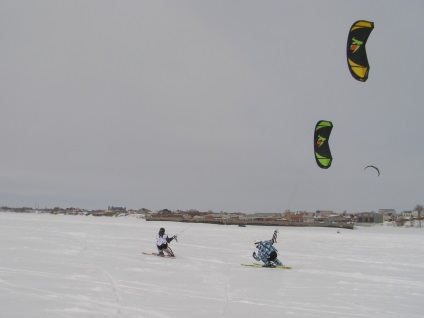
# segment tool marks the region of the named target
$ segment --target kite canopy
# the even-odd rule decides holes
[[[374,23],[369,21],[359,20],[354,23],[351,27],[349,33],[347,41],[347,61],[349,69],[351,74],[356,80],[364,82],[368,79],[369,68],[370,69],[365,48],[366,43],[368,38],[374,27]]]
[[[328,142],[333,126],[331,121],[320,120],[316,125],[315,129],[314,138],[314,146],[315,158],[317,163],[320,168],[327,169],[331,166],[332,158]]]
[[[364,169],[364,170],[370,167],[375,169],[377,171],[378,175],[379,176],[380,176],[380,172],[378,168],[372,165],[368,165],[370,166],[366,166]]]

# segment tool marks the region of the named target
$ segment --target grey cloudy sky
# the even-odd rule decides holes
[[[327,209],[354,212],[393,208],[402,211],[424,203],[423,57],[424,5],[423,1],[147,1],[27,1],[1,0],[0,5],[0,110],[0,205],[19,206],[102,208],[112,205],[132,208],[262,212]],[[356,82],[348,72],[345,53],[348,29],[357,20],[371,20],[376,24],[366,46],[371,69],[367,83]],[[331,169],[321,170],[314,161],[312,137],[316,122],[321,119],[333,121],[334,128],[329,142],[334,159]],[[382,172],[379,178],[372,169],[363,170],[366,165],[377,165]]]

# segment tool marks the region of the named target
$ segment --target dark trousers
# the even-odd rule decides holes
[[[168,244],[166,243],[162,244],[157,246],[158,250],[162,251],[163,250],[167,248],[168,246]]]
[[[271,255],[268,257],[268,261],[272,261],[276,259],[277,257],[277,252],[273,251],[269,254]]]

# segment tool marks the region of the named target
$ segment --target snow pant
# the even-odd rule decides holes
[[[161,252],[165,252],[167,255],[174,256],[174,254],[170,247],[167,246],[169,245],[165,243],[163,244],[162,244],[158,246],[157,247],[158,251]]]
[[[161,251],[167,248],[168,246],[168,244],[166,243],[164,243],[160,245],[157,245],[157,249],[160,251]]]
[[[272,261],[275,265],[280,266],[282,266],[283,265],[281,261],[277,259],[277,252],[273,251],[268,255],[260,254],[260,259],[264,262],[265,266],[270,266],[271,262]]]
[[[277,257],[277,253],[274,251],[272,251],[269,256],[268,259],[268,261],[274,261]]]

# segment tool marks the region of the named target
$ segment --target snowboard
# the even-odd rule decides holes
[[[166,255],[162,256],[159,256],[159,254],[155,252],[142,252],[142,254],[146,255],[150,255],[159,257],[170,258],[175,258],[175,256]]]
[[[269,267],[265,267],[261,264],[255,263],[251,264],[241,264],[242,266],[246,266],[258,268],[271,268],[282,269],[286,269],[288,270],[293,268],[289,266],[283,266]]]

